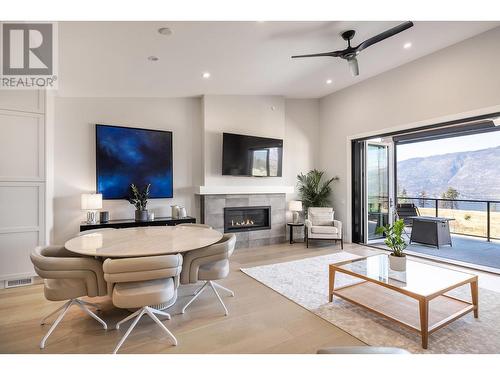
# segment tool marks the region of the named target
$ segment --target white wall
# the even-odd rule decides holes
[[[294,200],[300,200],[296,187],[298,173],[306,173],[311,170],[318,167],[319,159],[319,99],[285,99],[285,134],[284,147],[286,151],[286,156],[283,171],[285,186],[294,186],[295,190],[294,194],[287,194],[287,201]],[[287,210],[286,217],[286,222],[292,221],[292,213]],[[303,231],[300,228],[295,235],[299,239],[302,235]]]
[[[348,220],[350,216],[349,196],[350,180],[349,137],[394,128],[414,127],[416,122],[432,123],[444,116],[460,116],[461,113],[473,111],[479,113],[489,107],[500,105],[500,27],[452,46],[390,71],[320,99],[320,166],[331,175],[338,175],[341,179],[334,188],[334,204],[340,220]]]
[[[285,99],[285,138],[284,145],[286,152],[286,157],[284,165],[284,185],[296,187],[298,174],[307,172],[318,167],[319,157],[319,99]],[[298,199],[297,191],[293,194],[290,194],[289,199]]]
[[[207,95],[203,98],[204,102],[204,185],[209,186],[219,185],[230,186],[254,186],[271,185],[275,186],[282,185],[284,181],[284,177],[272,177],[266,178],[252,177],[222,176],[222,133],[225,132],[283,139],[285,138],[285,99],[280,96],[240,96],[236,95],[220,96]],[[284,149],[284,160],[288,157]]]
[[[95,123],[156,129],[173,131],[174,185],[174,199],[153,199],[147,207],[155,211],[156,216],[170,216],[170,204],[176,203],[185,205],[189,215],[198,216],[193,187],[200,185],[202,180],[201,159],[201,100],[193,98],[172,99],[154,98],[55,98],[54,161],[54,243],[62,243],[79,231],[79,224],[84,218],[85,214],[80,209],[80,194],[84,192],[94,192],[96,184],[95,177]],[[111,219],[133,218],[134,207],[124,200],[104,202],[103,209],[110,211]]]

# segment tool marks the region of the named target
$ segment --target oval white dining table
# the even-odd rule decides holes
[[[223,234],[213,229],[184,226],[158,226],[154,227],[137,227],[102,231],[82,235],[68,240],[65,244],[65,248],[70,251],[76,253],[89,256],[111,258],[138,257],[182,253],[211,245],[222,239]]]

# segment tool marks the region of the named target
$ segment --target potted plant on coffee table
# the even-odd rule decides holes
[[[377,228],[376,233],[385,235],[385,239],[384,241],[388,248],[392,251],[389,257],[389,265],[392,270],[399,271],[406,271],[406,256],[404,252],[407,246],[407,244],[403,237],[404,221],[400,219],[395,221],[392,226],[390,224]]]
[[[151,184],[148,184],[142,191],[134,184],[130,184],[130,195],[128,199],[129,202],[136,207],[135,216],[135,221],[148,221],[148,212],[146,208],[147,206],[150,189]]]

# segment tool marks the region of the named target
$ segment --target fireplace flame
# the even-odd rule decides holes
[[[254,221],[250,219],[248,219],[241,221],[237,221],[231,220],[231,226],[249,226],[254,225]]]

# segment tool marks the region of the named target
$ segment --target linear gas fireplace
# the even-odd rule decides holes
[[[286,197],[284,193],[220,194],[200,194],[200,222],[208,225],[220,232],[233,233],[236,237],[236,248],[250,248],[281,243],[285,242],[286,228]]]
[[[236,232],[240,232],[260,230],[271,229],[271,206],[252,206],[248,207],[224,207],[224,233]]]

